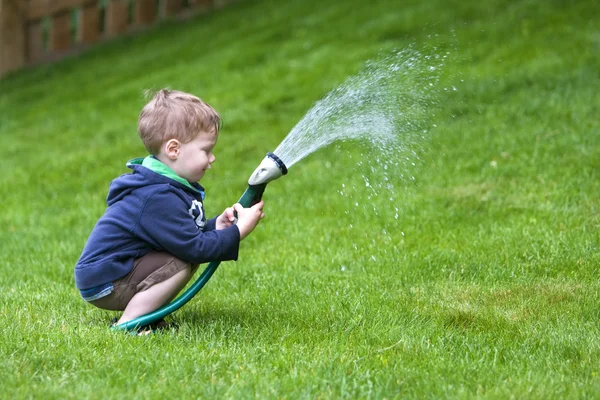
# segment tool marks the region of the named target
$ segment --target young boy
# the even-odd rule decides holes
[[[264,215],[262,201],[250,208],[235,204],[216,217],[207,221],[203,210],[204,190],[198,183],[215,160],[213,152],[218,136],[220,117],[212,107],[193,95],[173,90],[160,90],[143,109],[139,117],[138,132],[150,156],[130,161],[127,165],[133,172],[119,177],[112,181],[107,199],[108,207],[93,229],[75,269],[76,284],[85,300],[97,307],[109,310],[122,310],[123,314],[117,323],[123,323],[153,311],[170,302],[191,278],[201,262],[237,260],[240,241],[252,232]],[[235,224],[234,211],[238,213]]]

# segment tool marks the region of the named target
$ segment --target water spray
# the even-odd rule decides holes
[[[114,326],[113,329],[118,330],[133,330],[153,323],[176,311],[192,299],[205,285],[212,276],[220,264],[218,260],[209,263],[205,269],[195,282],[180,296],[172,302],[152,312],[121,324]],[[268,183],[282,176],[287,174],[288,170],[286,166],[280,158],[270,151],[248,179],[248,186],[238,202],[245,208],[252,206],[260,201]]]

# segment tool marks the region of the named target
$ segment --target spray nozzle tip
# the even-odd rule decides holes
[[[267,152],[267,157],[271,158],[277,165],[281,171],[282,173],[282,175],[286,175],[288,171],[287,167],[285,165],[281,159],[278,156],[271,152],[269,152],[268,154]]]
[[[268,153],[261,163],[251,176],[248,182],[249,185],[254,185],[265,184],[282,176],[283,175],[287,174],[287,168],[281,159],[273,153]]]

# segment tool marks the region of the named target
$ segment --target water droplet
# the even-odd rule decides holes
[[[373,254],[371,257],[373,261],[376,261],[376,258]]]

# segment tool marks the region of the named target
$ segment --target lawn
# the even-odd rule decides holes
[[[71,59],[13,74],[0,81],[0,250],[0,378],[3,398],[598,398],[600,394],[600,286],[597,276],[600,256],[600,6],[596,1],[387,1],[247,0],[215,13],[183,22],[167,23],[142,34],[113,41]],[[411,145],[419,160],[383,174],[377,149],[356,142],[330,146],[313,153],[290,168],[289,175],[269,185],[265,195],[267,217],[241,245],[240,261],[224,263],[200,294],[170,318],[180,329],[142,338],[107,330],[114,313],[97,310],[81,300],[74,284],[73,269],[91,229],[104,210],[109,181],[127,171],[125,161],[145,154],[135,129],[145,89],[168,87],[196,93],[222,114],[225,123],[216,150],[217,162],[204,180],[207,214],[214,215],[237,200],[250,174],[268,151],[274,150],[312,105],[380,54],[413,46],[450,54],[440,78],[436,104],[427,115],[428,133]],[[365,188],[365,178],[372,182],[377,196]],[[382,185],[388,176],[393,187]]]

